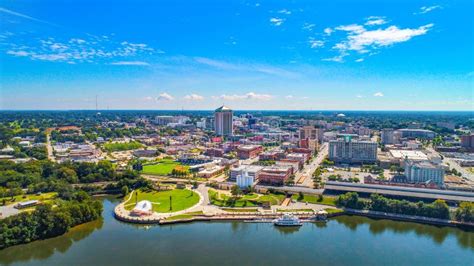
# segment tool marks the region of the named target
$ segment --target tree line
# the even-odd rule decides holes
[[[59,200],[54,207],[50,204],[39,205],[33,212],[23,212],[17,215],[8,217],[4,219],[0,220],[0,250],[15,245],[28,243],[37,240],[50,238],[61,235],[69,231],[69,229],[77,225],[98,219],[101,215],[103,207],[100,201],[91,199],[89,195],[82,191],[75,193],[70,201]]]
[[[335,202],[337,206],[355,209],[363,209],[397,214],[410,215],[442,219],[450,219],[449,207],[444,200],[437,200],[432,203],[427,203],[420,201],[415,203],[405,200],[390,199],[377,194],[371,194],[370,199],[368,200],[361,200],[356,192],[349,192],[338,197]]]
[[[20,164],[16,164],[9,161],[0,161],[0,197],[14,196],[20,194],[25,190],[29,193],[57,191],[67,190],[70,184],[84,184],[102,181],[117,181],[125,179],[136,180],[139,175],[136,171],[128,170],[122,172],[116,171],[115,167],[108,161],[102,161],[98,163],[91,163],[67,162],[60,164],[46,160],[39,161],[31,161]]]

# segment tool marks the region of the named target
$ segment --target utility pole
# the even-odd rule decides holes
[[[171,212],[172,208],[172,196],[170,196],[169,199],[170,203],[170,207],[169,209]]]

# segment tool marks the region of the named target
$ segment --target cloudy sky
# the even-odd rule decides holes
[[[324,110],[474,110],[474,36],[473,1],[308,1],[118,1],[0,0],[0,70],[1,74],[0,109],[94,109],[97,95],[100,109],[214,109],[223,103],[235,109]]]

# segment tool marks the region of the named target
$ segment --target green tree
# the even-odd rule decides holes
[[[232,186],[231,190],[231,194],[234,196],[238,196],[242,194],[242,191],[239,186],[235,185],[233,186]]]
[[[129,190],[128,186],[124,186],[126,185],[122,186],[121,190],[122,194],[124,197],[129,194]]]
[[[461,202],[456,210],[454,214],[454,218],[458,221],[460,221],[474,223],[474,203],[472,202]]]

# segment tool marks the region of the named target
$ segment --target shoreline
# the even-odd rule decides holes
[[[274,219],[282,215],[279,213],[263,214],[249,213],[241,213],[237,212],[233,213],[216,215],[197,215],[189,218],[173,219],[170,220],[156,217],[132,217],[116,211],[119,205],[117,205],[114,210],[114,216],[117,220],[128,223],[139,224],[153,224],[164,225],[197,222],[222,221],[244,221],[264,219]],[[396,221],[412,222],[422,224],[438,226],[445,226],[454,227],[465,230],[470,231],[474,230],[474,224],[450,220],[447,220],[417,216],[410,216],[397,214],[368,211],[349,209],[344,209],[340,212],[327,214],[327,219],[343,215],[351,215],[379,219],[386,219]],[[314,213],[306,212],[293,212],[292,214],[299,217],[301,219],[307,219],[315,215]]]

